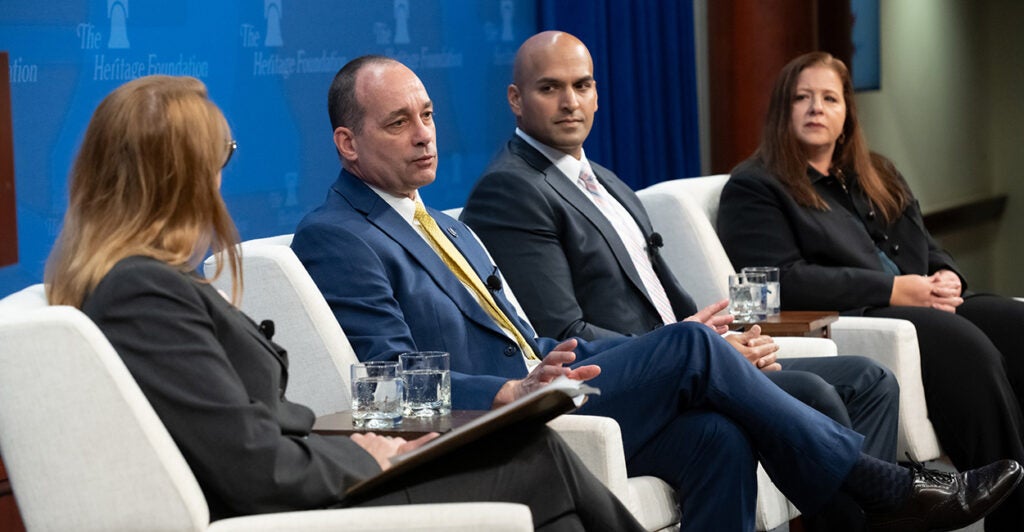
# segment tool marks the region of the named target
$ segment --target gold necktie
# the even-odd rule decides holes
[[[529,359],[538,360],[537,356],[525,338],[504,312],[500,309],[489,291],[465,258],[454,245],[443,233],[438,225],[425,209],[422,203],[416,201],[415,219],[425,231],[432,246],[443,261],[462,283],[470,287],[477,296],[483,308],[500,327],[512,333],[523,352]]]

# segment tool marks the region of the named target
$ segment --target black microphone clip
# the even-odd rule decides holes
[[[659,252],[659,248],[663,247],[664,245],[663,237],[657,232],[652,232],[647,240],[647,251],[652,261],[655,259]]]
[[[259,325],[258,328],[260,332],[269,342],[272,338],[275,332],[275,323],[271,320],[262,320]]]
[[[496,292],[502,289],[502,282],[500,278],[497,274],[498,269],[496,265],[492,274],[488,276],[485,282],[488,289],[492,292]]]

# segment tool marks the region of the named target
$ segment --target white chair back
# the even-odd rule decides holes
[[[721,192],[730,176],[724,174],[711,176],[671,180],[654,185],[637,193],[651,216],[653,227],[663,235],[665,246],[661,251],[672,271],[701,307],[728,297],[728,274],[736,273],[717,235],[715,224]],[[870,357],[891,369],[901,384],[898,453],[908,452],[917,460],[930,460],[940,456],[941,451],[927,412],[920,370],[920,357],[915,330],[912,324],[906,321],[878,318],[842,317],[831,326],[832,336],[840,354],[856,354]],[[778,338],[784,352],[789,349],[791,339]]]
[[[0,301],[5,313],[0,318],[0,446],[24,522],[29,530],[204,530],[210,521],[206,501],[189,467],[114,349],[91,321],[77,309],[61,306],[40,308],[41,284]],[[21,308],[20,316],[9,312]]]
[[[289,380],[286,394],[290,400],[310,407],[319,416],[349,409],[351,404],[348,369],[357,360],[349,342],[319,290],[289,246],[292,234],[242,242],[244,292],[241,305],[242,310],[257,322],[268,319],[275,323],[274,341],[287,349],[289,356]],[[225,274],[213,283],[226,292],[230,289],[230,279]],[[207,276],[211,276],[215,268],[215,257],[210,257],[203,266]]]
[[[711,176],[673,180],[660,183],[637,192],[649,215],[654,229],[662,235],[665,244],[661,251],[673,273],[700,308],[721,300],[728,298],[728,275],[736,273],[719,240],[714,226],[721,192],[729,176],[723,174]]]

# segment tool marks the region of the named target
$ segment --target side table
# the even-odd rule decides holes
[[[407,417],[403,419],[401,424],[395,427],[387,429],[354,428],[351,411],[343,411],[318,417],[313,427],[313,432],[326,435],[350,435],[354,433],[372,432],[380,435],[413,439],[431,432],[444,433],[467,423],[486,413],[488,411],[464,410],[453,410],[450,415],[427,419]]]
[[[756,322],[761,328],[763,333],[772,336],[796,336],[830,338],[830,325],[838,319],[838,311],[782,311],[781,313],[769,317],[765,320]],[[754,323],[739,323],[733,322],[732,329],[745,329]]]

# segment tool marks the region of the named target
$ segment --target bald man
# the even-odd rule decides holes
[[[653,229],[647,213],[635,193],[611,171],[587,159],[583,145],[591,129],[599,101],[591,56],[584,44],[568,33],[549,31],[532,36],[521,47],[515,59],[512,84],[507,89],[507,100],[516,120],[516,131],[481,177],[468,199],[460,218],[475,231],[486,245],[538,333],[556,338],[578,337],[589,340],[641,334],[683,319],[702,322],[722,333],[733,316],[717,314],[728,305],[724,300],[699,311],[656,249],[649,246]],[[777,344],[756,327],[744,333],[727,335],[725,339],[784,391],[865,436],[864,452],[883,460],[896,461],[899,387],[894,376],[884,367],[865,357],[817,357],[776,361]],[[858,511],[849,505],[806,520],[812,530],[857,530]]]

